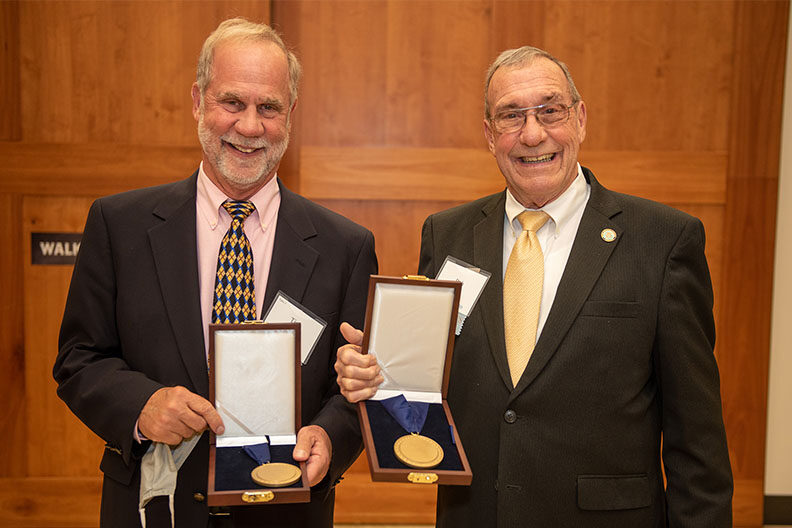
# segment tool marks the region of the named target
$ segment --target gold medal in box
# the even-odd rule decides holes
[[[244,447],[244,451],[260,465],[253,469],[251,473],[252,480],[258,485],[270,488],[288,487],[299,481],[302,475],[300,468],[289,463],[271,462],[271,457],[268,442],[263,444],[249,445]]]
[[[401,462],[409,467],[417,469],[428,469],[433,468],[440,464],[444,457],[443,449],[435,440],[420,434],[428,414],[429,404],[424,402],[409,402],[402,394],[379,401],[386,410],[403,429],[409,432],[396,440],[393,447],[396,458]]]

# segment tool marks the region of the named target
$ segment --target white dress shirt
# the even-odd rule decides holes
[[[536,232],[544,257],[544,279],[537,332],[536,336],[538,340],[553,302],[573,244],[584,210],[590,195],[590,186],[586,181],[578,163],[578,173],[569,188],[557,198],[540,209],[549,215],[549,220]],[[522,226],[516,218],[521,212],[527,209],[517,201],[507,188],[506,195],[503,240],[503,272],[504,276],[512,249],[518,236],[522,230]]]

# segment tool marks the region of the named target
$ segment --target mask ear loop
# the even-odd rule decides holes
[[[139,510],[142,528],[146,528],[145,507],[151,499],[157,496],[167,496],[169,501],[169,508],[171,520],[171,527],[175,528],[174,495],[177,482],[178,471],[191,453],[201,436],[197,434],[183,441],[173,449],[165,443],[153,442],[141,461],[141,484]],[[149,489],[143,489],[147,485],[152,487]],[[157,483],[156,487],[151,485]],[[160,482],[165,479],[165,483]]]

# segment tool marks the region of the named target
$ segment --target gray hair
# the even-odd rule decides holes
[[[578,102],[581,98],[566,64],[556,58],[549,53],[541,49],[530,46],[524,46],[519,48],[506,50],[501,53],[490,66],[487,72],[484,89],[485,115],[487,119],[491,119],[488,95],[488,90],[493,76],[498,69],[502,67],[522,66],[532,62],[540,58],[545,58],[558,65],[563,72],[566,78],[573,103]]]
[[[196,81],[202,97],[211,80],[214,51],[218,44],[226,42],[271,42],[277,45],[286,55],[288,65],[290,98],[290,105],[297,99],[299,81],[301,76],[302,68],[295,54],[287,48],[279,34],[268,25],[251,22],[243,18],[232,18],[224,21],[211,33],[202,46],[198,61]]]

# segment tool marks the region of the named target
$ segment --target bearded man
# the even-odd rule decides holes
[[[188,180],[101,198],[90,209],[66,304],[54,372],[59,395],[86,425],[107,442],[101,464],[104,475],[100,525],[122,528],[153,525],[172,514],[176,526],[192,527],[295,526],[332,526],[335,483],[360,452],[361,442],[355,410],[339,395],[332,366],[336,349],[345,342],[338,331],[339,321],[363,322],[369,275],[377,271],[373,237],[370,231],[289,191],[277,177],[278,166],[287,147],[301,69],[297,59],[271,27],[237,18],[223,22],[204,42],[191,94],[204,159]],[[217,312],[226,302],[218,260],[225,239],[233,232],[249,241],[248,270],[252,276],[238,320],[257,319],[281,291],[328,323],[301,372],[302,424],[292,458],[305,463],[312,496],[309,504],[222,508],[207,508],[208,429],[222,435],[225,425],[208,397],[208,324],[229,321]],[[153,499],[139,514],[141,460],[153,441],[174,446],[201,435],[180,469],[170,505],[165,496]]]

